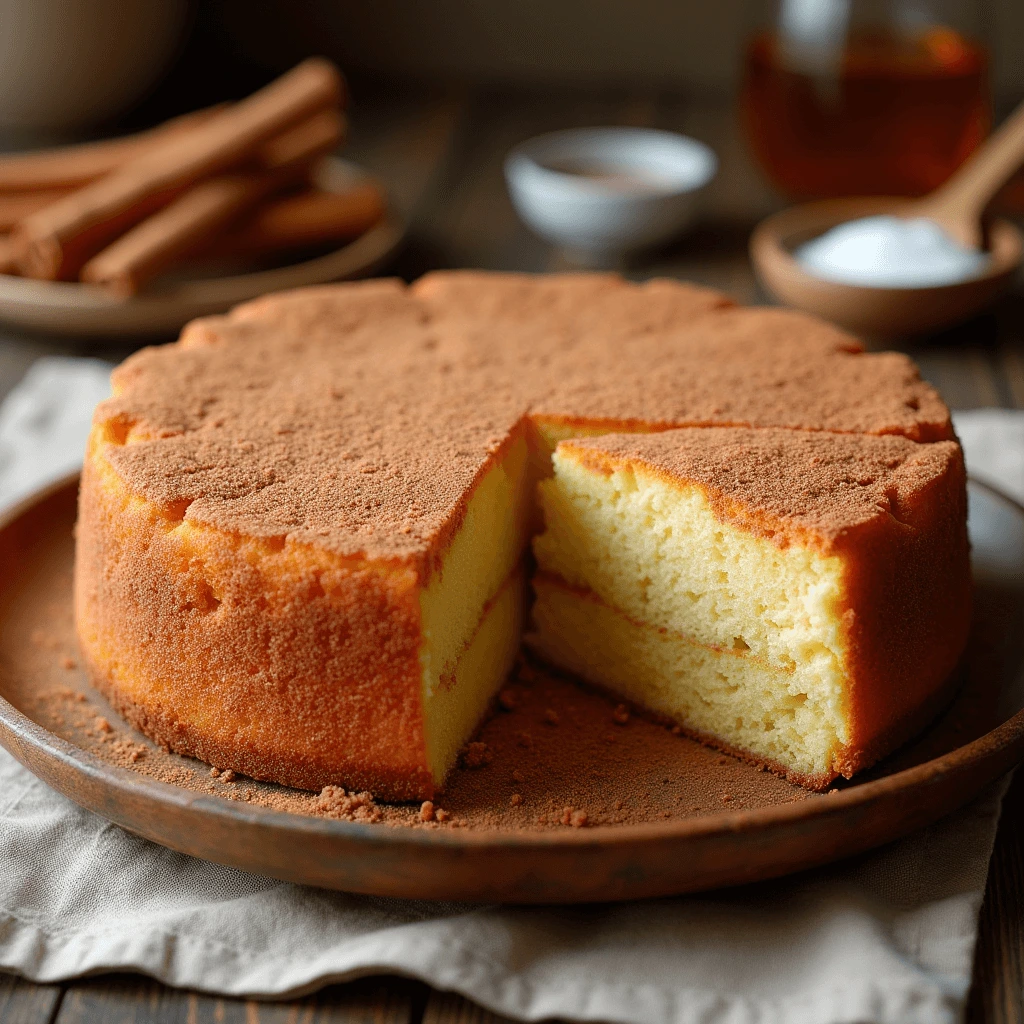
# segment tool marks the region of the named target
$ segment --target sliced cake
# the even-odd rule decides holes
[[[961,450],[954,441],[920,445],[903,438],[764,429],[706,428],[560,442],[554,454],[554,476],[540,485],[546,531],[533,541],[539,571],[530,643],[545,658],[682,726],[693,734],[767,764],[805,785],[820,789],[840,774],[850,776],[920,728],[936,710],[965,640],[970,604],[965,482]]]
[[[535,485],[552,472],[551,452],[565,438],[623,433],[738,426],[795,436],[895,444],[891,458],[954,459],[949,412],[904,355],[863,353],[854,339],[811,318],[788,312],[739,309],[711,290],[663,281],[634,286],[616,277],[432,274],[410,287],[388,280],[277,294],[187,327],[178,343],[137,352],[113,373],[114,397],[97,409],[82,479],[76,563],[76,616],[83,657],[94,680],[126,717],[167,747],[252,776],[316,790],[328,783],[368,789],[384,799],[426,798],[436,792],[499,686],[518,647],[524,616],[528,544],[541,525]],[[889,677],[912,695],[939,688],[934,665],[952,663],[962,644],[964,622],[934,637],[935,657]],[[945,622],[945,596],[922,592],[920,618]],[[600,586],[551,563],[547,575],[600,595]],[[940,514],[963,543],[962,484],[956,502]],[[889,608],[884,572],[869,583],[880,608]],[[877,722],[913,699],[886,695]],[[885,617],[864,628],[881,643],[892,632]],[[949,586],[966,588],[966,564],[955,564]],[[608,607],[661,629],[608,595]],[[871,749],[881,753],[891,733],[880,731]],[[946,502],[941,487],[920,500]],[[816,479],[809,463],[795,479]]]

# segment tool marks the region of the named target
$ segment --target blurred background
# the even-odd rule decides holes
[[[0,0],[0,140],[8,151],[138,131],[183,112],[248,95],[311,53],[335,59],[348,80],[350,132],[343,155],[384,183],[390,208],[403,224],[403,245],[375,269],[411,278],[438,266],[537,271],[572,267],[566,252],[539,237],[521,221],[509,198],[503,170],[508,153],[525,140],[553,130],[598,124],[668,129],[706,143],[718,157],[717,173],[700,195],[699,209],[676,239],[621,260],[620,269],[639,278],[662,273],[723,287],[741,301],[767,300],[751,271],[746,249],[752,228],[763,218],[801,199],[868,194],[920,196],[943,183],[1024,96],[1024,4],[1017,0],[653,0],[524,0],[511,4],[490,0],[379,0],[371,4],[329,0],[34,0]],[[1017,331],[1019,304],[1012,295],[971,325],[970,343]],[[11,332],[0,357],[18,364],[0,375],[9,381],[42,347],[69,352],[72,344],[48,336],[29,342]],[[1015,218],[1024,210],[1024,179],[1018,178],[999,198],[999,210]],[[87,349],[117,358],[130,343],[93,339]]]
[[[921,195],[940,184],[1024,96],[1024,5],[1017,0],[641,0],[525,0],[511,5],[493,0],[380,0],[372,5],[333,0],[274,0],[254,6],[238,0],[180,0],[155,4],[161,15],[146,22],[152,31],[174,40],[165,57],[149,61],[154,81],[112,118],[92,130],[131,130],[213,102],[244,96],[309,54],[322,53],[338,62],[351,83],[356,146],[360,138],[360,103],[371,109],[421,96],[457,102],[490,129],[520,117],[519,135],[578,124],[623,123],[680,129],[725,150],[712,204],[726,220],[753,221],[783,200],[862,194]],[[1024,183],[1014,183],[1000,209],[1024,209]],[[135,0],[121,10],[148,10],[154,0]],[[519,140],[509,125],[508,145]]]
[[[271,0],[255,5],[238,0],[204,0],[191,4],[134,0],[115,7],[130,18],[133,12],[158,16],[162,27],[180,26],[181,38],[175,61],[162,86],[138,114],[155,117],[246,92],[312,52],[335,58],[347,72],[380,80],[460,84],[597,87],[621,86],[736,94],[742,80],[744,47],[752,33],[772,17],[777,5],[759,0],[677,0],[634,0],[629,4],[608,0],[519,0],[515,5],[492,0],[380,0],[372,4],[326,0]],[[975,28],[990,57],[992,90],[997,103],[1010,104],[1024,94],[1024,6],[1016,0],[980,0],[976,2],[917,2],[903,4],[907,16]],[[43,18],[45,11],[104,5],[5,0],[3,19]],[[811,0],[825,8],[834,0]]]
[[[830,18],[854,26],[868,23],[922,36],[935,26],[951,30],[976,51],[979,84],[998,115],[1024,97],[1024,5],[1015,0],[722,0],[715,2],[640,0],[625,4],[611,0],[521,0],[513,5],[491,0],[380,0],[372,5],[333,0],[271,0],[255,5],[238,0],[4,0],[0,5],[0,121],[8,146],[144,127],[183,111],[248,94],[307,55],[322,54],[336,60],[354,84],[357,104],[362,90],[468,88],[577,91],[620,90],[647,95],[673,93],[712,100],[738,97],[749,80],[766,33],[799,40],[801,20],[820,35]],[[941,53],[927,84],[933,89],[942,76]],[[946,59],[958,41],[946,34]],[[891,60],[907,62],[908,55],[889,54]]]

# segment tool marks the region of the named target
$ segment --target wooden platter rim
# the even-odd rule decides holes
[[[884,797],[911,792],[959,772],[988,765],[992,782],[1024,757],[1024,708],[988,732],[968,743],[931,760],[878,779],[840,789],[816,799],[744,810],[723,811],[692,819],[631,825],[603,825],[555,832],[432,830],[365,824],[294,814],[191,791],[112,764],[44,728],[0,695],[0,744],[25,765],[20,748],[25,743],[47,758],[122,794],[144,797],[185,810],[192,810],[296,835],[313,834],[392,847],[419,846],[480,850],[495,849],[537,850],[655,844],[670,840],[692,840],[754,832],[765,832],[867,806]],[[0,514],[1,531],[34,508],[63,490],[78,486],[77,471],[39,489]],[[972,478],[970,482],[1010,506],[1024,521],[1024,506],[997,488]]]

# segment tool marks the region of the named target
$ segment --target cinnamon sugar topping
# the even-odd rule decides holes
[[[489,764],[491,760],[491,753],[486,744],[482,742],[470,742],[465,748],[461,756],[461,762],[463,766],[468,769],[474,769],[481,768]]]
[[[809,317],[785,311],[732,308],[720,293],[662,280],[637,286],[609,276],[545,277],[456,273],[428,276],[411,288],[389,280],[277,294],[190,326],[178,344],[141,350],[114,372],[117,396],[100,406],[96,418],[111,425],[108,457],[132,491],[195,522],[265,538],[290,538],[344,555],[428,561],[458,526],[466,494],[522,418],[657,427],[729,424],[904,435],[919,441],[952,437],[947,410],[902,354],[862,354],[852,338]]]

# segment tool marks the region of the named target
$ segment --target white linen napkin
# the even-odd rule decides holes
[[[35,980],[52,981],[103,970],[138,970],[173,985],[232,995],[282,996],[371,973],[399,972],[460,993],[500,1013],[529,1021],[551,1017],[639,1024],[834,1024],[865,1021],[939,1024],[958,1021],[969,986],[980,905],[1005,782],[995,786],[974,804],[908,839],[868,855],[792,878],[699,896],[572,908],[519,908],[422,903],[352,896],[282,883],[176,854],[124,832],[51,791],[0,749],[0,966]],[[38,362],[0,410],[0,500],[9,501],[78,461],[91,408],[104,391],[104,373],[94,362],[49,358]],[[1024,496],[1024,415],[993,410],[957,417],[972,468]]]
[[[1024,505],[1024,412],[998,408],[989,408],[954,413],[954,425],[963,446],[969,470],[974,477],[1002,489],[1006,493]]]
[[[110,395],[110,365],[99,360],[62,357],[43,357],[31,366],[19,385],[13,389],[0,406],[0,508],[8,507],[47,483],[75,470],[81,465],[85,440],[89,430],[95,405]]]

